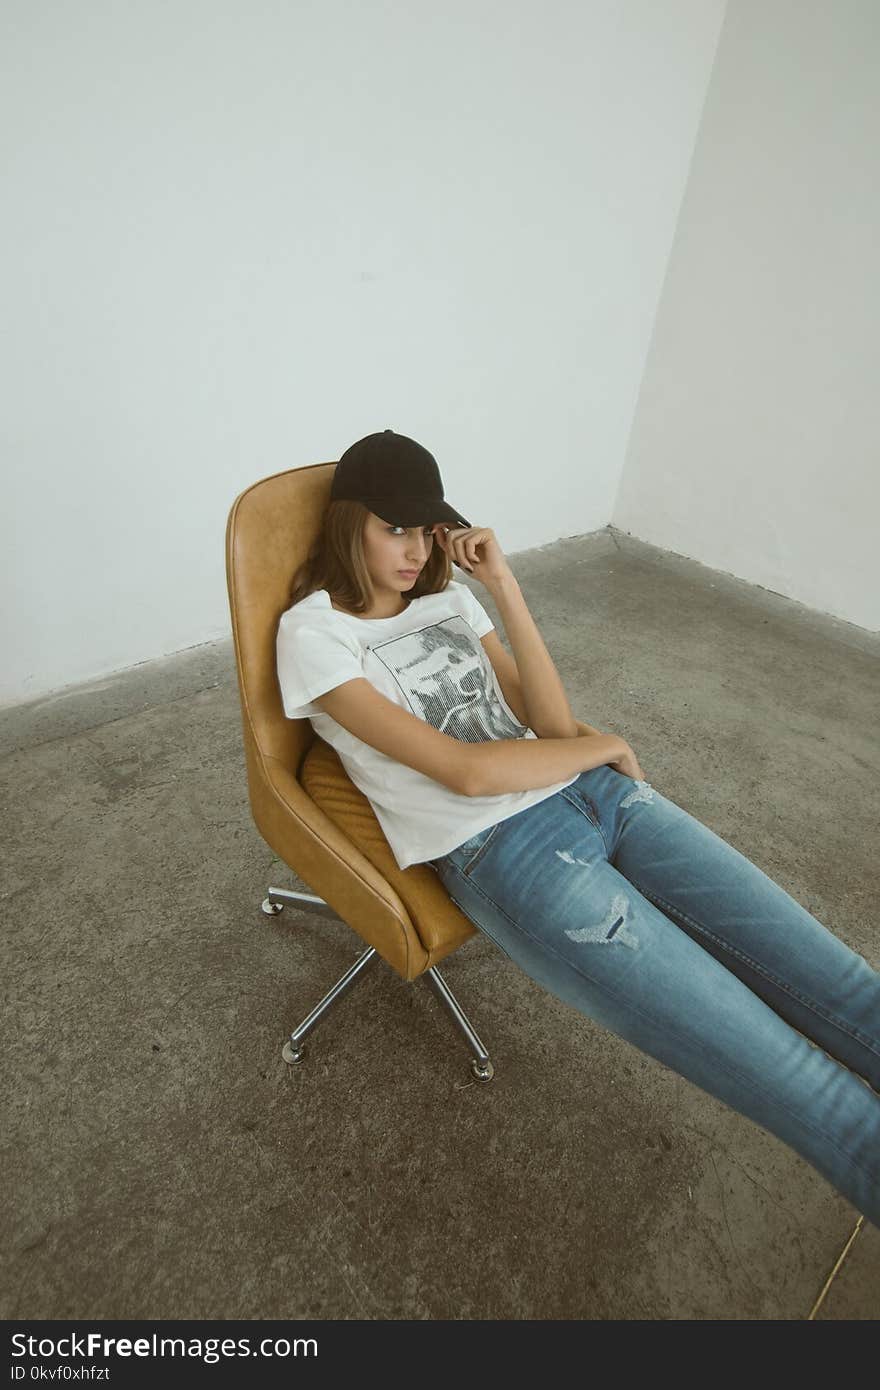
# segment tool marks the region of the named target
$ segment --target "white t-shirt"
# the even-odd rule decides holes
[[[276,641],[277,671],[286,717],[308,718],[317,734],[335,748],[349,777],[370,802],[400,869],[438,858],[481,831],[570,785],[576,776],[539,789],[483,796],[466,796],[376,750],[347,731],[312,702],[347,680],[364,677],[388,698],[441,731],[465,742],[538,737],[531,729],[521,724],[505,701],[493,669],[479,639],[494,628],[488,614],[466,585],[452,580],[444,591],[413,599],[402,614],[380,619],[361,618],[333,609],[327,590],[318,590],[292,606],[280,618]]]

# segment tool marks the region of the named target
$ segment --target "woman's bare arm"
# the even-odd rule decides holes
[[[528,716],[529,727],[541,738],[575,738],[578,732],[577,722],[572,712],[559,674],[530,612],[515,576],[510,571],[497,580],[485,583],[496,605],[515,658],[521,692]]]
[[[493,530],[487,527],[450,527],[440,523],[433,528],[434,538],[451,560],[479,580],[486,588],[496,603],[515,658],[519,685],[528,716],[528,724],[540,739],[556,738],[573,739],[578,735],[577,723],[572,712],[561,680]]]
[[[387,698],[364,678],[353,678],[314,700],[317,705],[349,732],[378,751],[466,796],[489,795],[542,788],[618,759],[629,749],[625,741],[612,734],[578,737],[494,740],[473,743],[459,740],[440,731]]]

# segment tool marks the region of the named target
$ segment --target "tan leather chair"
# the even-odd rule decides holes
[[[278,914],[285,903],[347,923],[369,946],[292,1034],[281,1053],[289,1064],[302,1060],[304,1037],[378,955],[407,982],[425,975],[457,1024],[473,1052],[471,1071],[479,1081],[489,1081],[495,1072],[489,1055],[436,966],[477,930],[451,900],[434,871],[424,864],[400,870],[367,798],[350,781],[335,750],[316,735],[307,719],[290,720],[283,711],[276,666],[276,636],[279,618],[290,605],[291,581],[312,545],[329,498],[335,462],[288,470],[253,484],[237,497],[229,514],[226,536],[227,581],[242,714],[250,804],[258,831],[273,850],[315,893],[270,888],[262,909]],[[579,724],[579,734],[594,731]]]

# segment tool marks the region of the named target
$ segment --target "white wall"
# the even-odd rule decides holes
[[[452,502],[494,529],[509,552],[608,524],[720,28],[724,0],[486,0],[288,3],[211,0],[5,0],[0,20],[5,67],[0,91],[5,193],[0,248],[9,283],[4,296],[4,653],[0,702],[19,701],[228,633],[223,548],[226,517],[235,495],[254,480],[288,467],[335,459],[357,437],[388,426],[419,439],[436,454]]]
[[[623,530],[872,630],[880,627],[880,402],[877,337],[880,318],[880,177],[880,6],[876,0],[730,0],[666,279],[613,522]]]

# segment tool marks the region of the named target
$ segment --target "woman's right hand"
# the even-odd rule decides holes
[[[633,750],[627,742],[621,739],[620,741],[624,750],[619,758],[607,764],[615,770],[635,780],[646,780]]]

